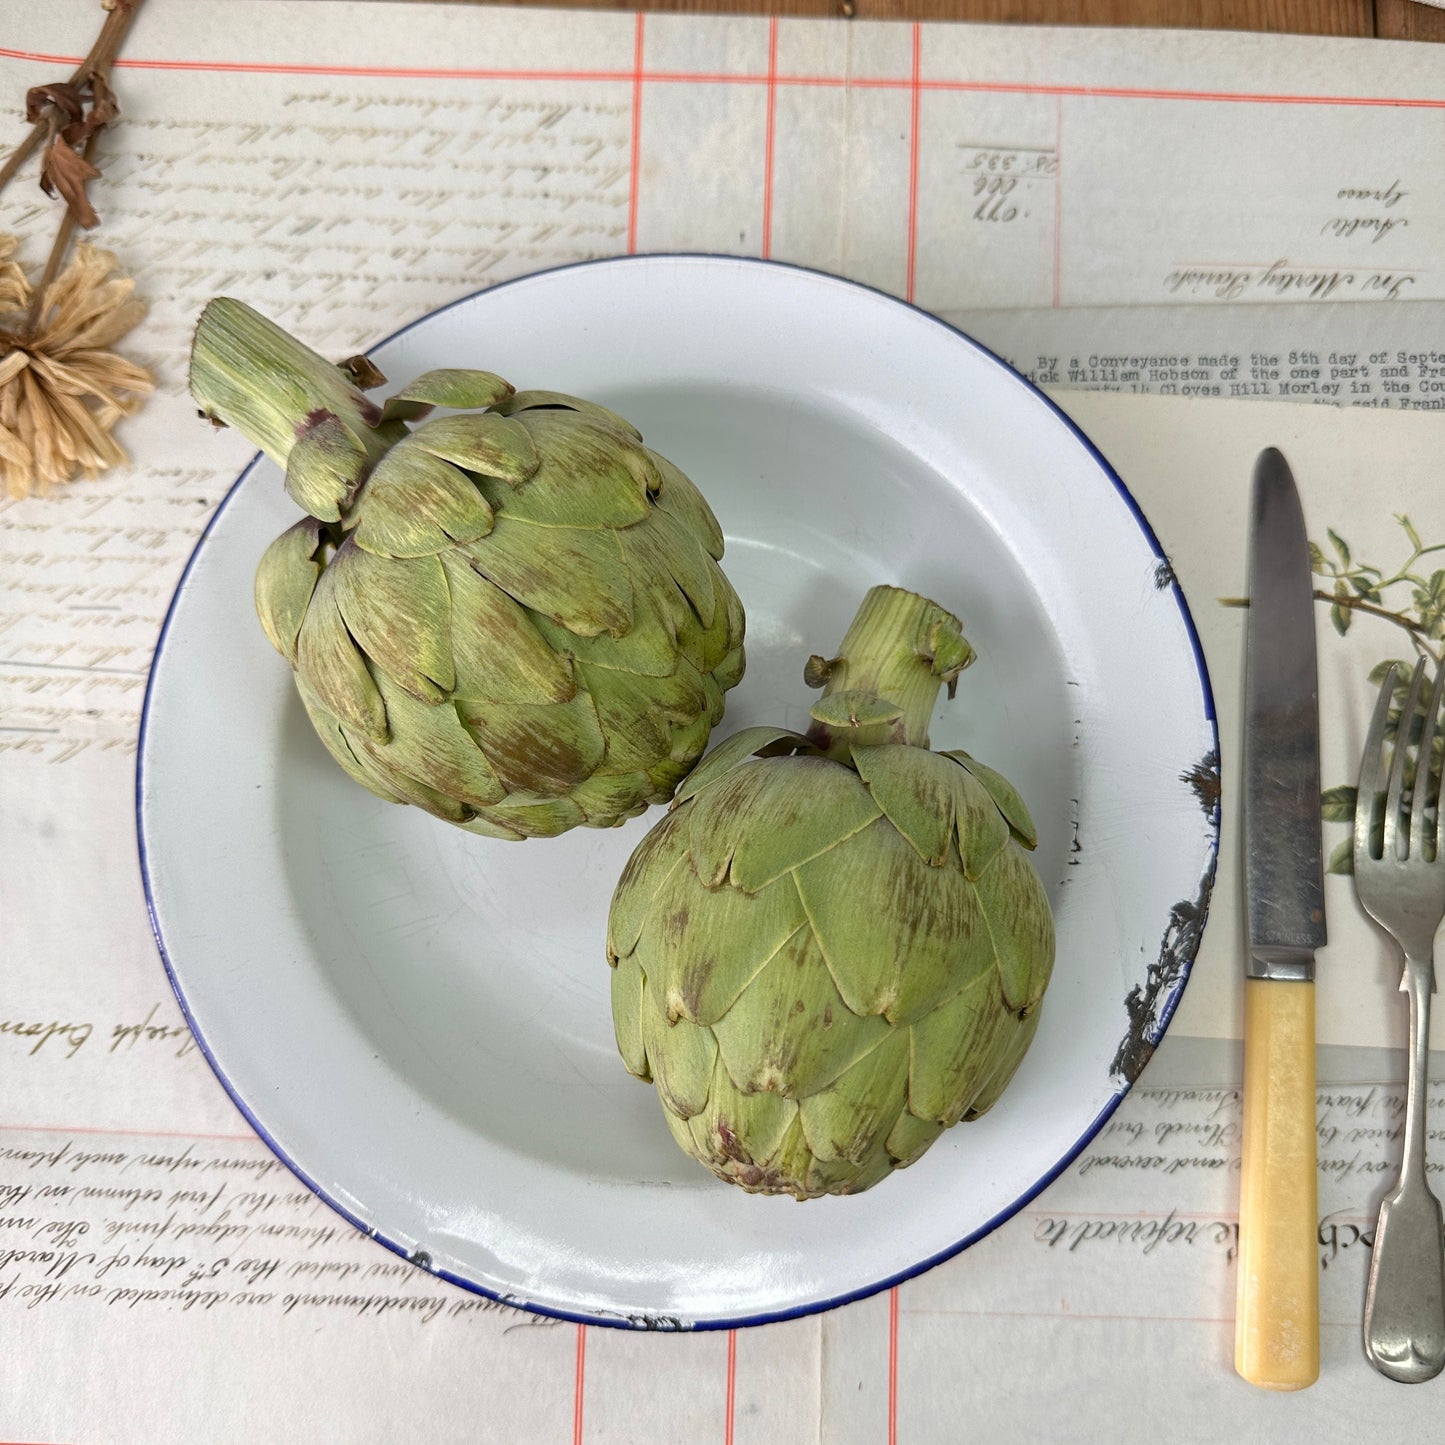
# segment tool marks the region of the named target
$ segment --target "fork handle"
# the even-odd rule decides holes
[[[1284,1391],[1304,1388],[1317,1380],[1319,1365],[1319,1277],[1316,1144],[1314,982],[1245,978],[1245,1052],[1235,1362],[1237,1373],[1259,1387]]]
[[[1445,1250],[1440,1203],[1429,1188],[1426,1175],[1426,1090],[1430,1005],[1433,988],[1433,961],[1407,957],[1401,984],[1409,999],[1410,1046],[1403,1162],[1397,1187],[1383,1200],[1376,1227],[1364,1314],[1364,1348],[1374,1368],[1396,1381],[1415,1383],[1434,1378],[1445,1365]]]

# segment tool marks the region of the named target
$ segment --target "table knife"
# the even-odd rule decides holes
[[[1314,992],[1315,951],[1326,943],[1323,889],[1317,674],[1312,576],[1301,503],[1286,459],[1272,447],[1258,457],[1253,480],[1243,759],[1243,839],[1249,951],[1245,967],[1244,1070],[1235,1361],[1238,1374],[1263,1389],[1292,1390],[1309,1386],[1318,1377],[1318,1284]]]

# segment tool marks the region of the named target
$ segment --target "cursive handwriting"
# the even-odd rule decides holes
[[[1172,297],[1226,301],[1281,300],[1401,299],[1415,283],[1415,274],[1405,271],[1376,271],[1347,268],[1318,268],[1291,264],[1286,258],[1267,263],[1245,263],[1222,267],[1176,267],[1164,277],[1164,290]]]
[[[188,1027],[183,1021],[156,1021],[162,1006],[157,1002],[139,1021],[111,1023],[107,1036],[105,1028],[91,1021],[0,1019],[0,1047],[6,1037],[27,1045],[25,1056],[34,1057],[49,1048],[51,1052],[62,1052],[66,1059],[74,1058],[98,1031],[110,1040],[105,1052],[132,1051],[139,1045],[175,1043],[176,1047],[170,1051],[174,1057],[182,1057],[194,1051],[195,1043]]]
[[[436,1320],[502,1315],[508,1323],[546,1327],[552,1323],[452,1289],[423,1268],[379,1249],[299,1183],[258,1140],[222,1142],[198,1138],[173,1145],[141,1143],[99,1147],[68,1137],[43,1141],[0,1145],[0,1307],[31,1310],[71,1301],[103,1309],[162,1309],[200,1316],[217,1311],[336,1313],[371,1321],[395,1319],[423,1326]]]

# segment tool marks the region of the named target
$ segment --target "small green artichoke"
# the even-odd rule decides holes
[[[608,938],[615,1033],[627,1069],[656,1086],[668,1126],[683,1149],[723,1179],[751,1191],[808,1197],[859,1192],[920,1157],[945,1128],[982,1114],[999,1098],[1034,1036],[1054,956],[1053,923],[1044,889],[1025,852],[1036,844],[1034,826],[1016,788],[965,753],[928,750],[928,724],[937,692],[974,659],[956,618],[924,598],[891,587],[869,591],[836,659],[811,658],[804,679],[826,687],[807,737],[777,727],[748,728],[716,747],[679,790],[672,809],[630,857],[611,904]]]
[[[702,752],[744,667],[742,605],[717,564],[724,550],[719,525],[697,488],[620,417],[598,405],[548,391],[520,392],[490,372],[428,371],[381,407],[360,390],[385,381],[362,357],[336,368],[238,301],[218,297],[201,317],[192,352],[191,389],[207,416],[235,426],[285,468],[287,493],[310,514],[277,538],[260,560],[255,603],[268,638],[294,670],[297,688],[320,739],[347,774],[384,799],[414,804],[468,830],[505,839],[555,835],[577,825],[612,826],[669,797]],[[456,412],[408,428],[438,405]]]

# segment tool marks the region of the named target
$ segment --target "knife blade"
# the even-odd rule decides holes
[[[1260,453],[1253,476],[1243,754],[1243,840],[1249,951],[1245,966],[1244,1079],[1235,1369],[1254,1384],[1277,1391],[1304,1388],[1318,1377],[1318,1293],[1314,993],[1315,951],[1326,943],[1321,832],[1317,668],[1312,575],[1302,509],[1293,476],[1282,453],[1272,448]]]

